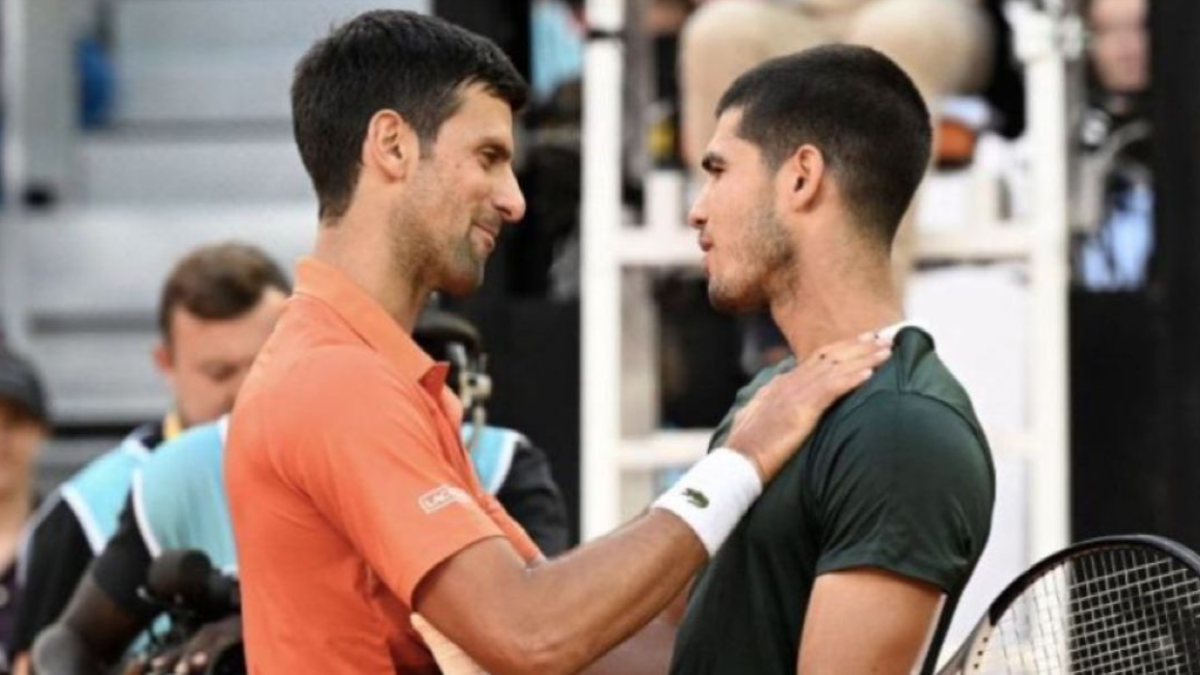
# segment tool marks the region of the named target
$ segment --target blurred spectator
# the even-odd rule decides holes
[[[34,507],[34,468],[48,434],[48,414],[44,391],[37,372],[29,362],[0,346],[0,641],[7,646],[13,630],[15,598],[18,573],[16,562],[19,542],[26,523]],[[9,672],[9,655],[7,649],[0,649],[0,672]]]
[[[161,447],[139,469],[140,475],[122,512],[119,529],[89,571],[90,583],[81,584],[64,615],[39,638],[35,652],[37,665],[58,672],[65,662],[108,663],[119,661],[137,635],[151,626],[163,607],[146,602],[137,591],[148,584],[152,560],[168,550],[195,549],[205,553],[217,569],[229,573],[237,570],[236,550],[223,478],[226,418],[214,424],[200,425]],[[549,558],[566,550],[569,536],[565,506],[544,453],[517,431],[486,425],[484,405],[491,397],[491,382],[485,372],[481,336],[472,324],[453,314],[427,308],[418,321],[412,336],[421,348],[435,358],[451,364],[446,382],[464,404],[463,441],[482,486],[497,498]],[[241,641],[241,618],[234,616],[212,622],[199,629],[179,650],[168,650],[150,661],[152,672],[170,672],[180,663],[196,663],[198,656],[211,665],[219,653]]]
[[[531,23],[531,85],[536,100],[544,100],[550,97],[560,84],[580,78],[582,68],[584,29],[580,9],[560,0],[535,0],[532,8]]]
[[[984,86],[990,70],[992,27],[978,0],[715,0],[705,4],[692,16],[684,31],[681,50],[685,157],[695,159],[708,142],[716,122],[713,112],[720,95],[737,76],[764,60],[827,43],[844,42],[873,47],[895,60],[910,75],[927,99],[975,91]]]
[[[1149,88],[1148,41],[1146,26],[1146,0],[1093,0],[1085,6],[1085,18],[1090,32],[1087,107],[1079,130],[1082,149],[1078,218],[1086,232],[1076,243],[1075,280],[1088,290],[1133,290],[1145,284],[1148,263],[1153,249],[1153,195],[1151,165],[1151,131],[1146,103]]]
[[[136,428],[121,444],[88,464],[54,493],[39,508],[23,550],[22,580],[11,644],[12,652],[22,661],[39,631],[59,617],[86,569],[117,529],[119,512],[125,503],[134,471],[143,464],[157,445],[193,425],[212,421],[231,410],[237,390],[259,350],[273,328],[290,288],[284,272],[259,249],[242,244],[229,243],[200,248],[177,263],[162,291],[159,309],[160,342],[154,352],[155,364],[172,389],[174,408],[162,421]]]
[[[767,59],[829,43],[848,43],[871,47],[890,57],[905,70],[930,104],[930,110],[939,110],[936,101],[948,95],[978,92],[991,77],[995,28],[982,0],[710,0],[690,17],[681,41],[682,147],[685,162],[695,167],[716,126],[715,107],[722,92],[742,73]],[[896,234],[893,255],[896,284],[901,293],[913,260],[915,245],[911,211]]]

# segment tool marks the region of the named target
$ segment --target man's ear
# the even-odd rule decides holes
[[[363,144],[362,155],[362,165],[391,180],[403,180],[410,174],[419,158],[419,140],[415,131],[397,111],[385,109],[376,112],[369,121]]]
[[[811,144],[803,144],[781,165],[777,178],[785,195],[784,202],[789,210],[798,212],[809,210],[815,206],[821,194],[821,188],[826,175],[826,164],[822,152]]]
[[[156,368],[162,376],[169,379],[174,374],[174,368],[173,357],[171,353],[170,348],[164,340],[159,340],[155,345],[152,353],[152,357]]]

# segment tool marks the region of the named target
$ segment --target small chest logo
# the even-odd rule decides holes
[[[705,494],[693,488],[685,488],[682,495],[694,506],[701,509],[707,508],[709,504],[709,500]]]
[[[442,485],[420,496],[418,500],[420,508],[427,514],[432,514],[453,503],[457,502],[467,504],[471,503],[471,499],[467,493],[459,488],[447,485]]]

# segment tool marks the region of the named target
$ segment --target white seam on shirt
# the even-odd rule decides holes
[[[913,319],[911,320],[905,320],[891,325],[879,330],[878,333],[881,337],[892,339],[902,330],[910,327],[919,329],[928,334],[933,335],[927,327],[925,322],[919,319]]]
[[[91,511],[87,507],[81,494],[70,485],[66,485],[61,488],[62,499],[71,509],[80,525],[88,542],[94,556],[98,556],[106,542],[105,538]]]
[[[56,490],[50,497],[43,501],[22,529],[17,549],[17,581],[20,586],[24,586],[27,575],[32,541],[37,530],[57,505],[63,501],[60,489]]]
[[[147,516],[143,498],[142,471],[138,470],[134,473],[131,489],[132,503],[136,522],[140,533],[152,558],[157,558],[162,554],[163,548],[154,533]]]
[[[120,446],[121,450],[126,453],[137,458],[144,459],[150,456],[150,449],[140,439],[130,436],[123,441]]]
[[[515,448],[520,439],[519,433],[510,431],[506,434],[507,438],[505,443],[501,447],[501,451],[493,474],[490,488],[488,492],[493,495],[496,495],[507,478],[511,468],[515,455]]]

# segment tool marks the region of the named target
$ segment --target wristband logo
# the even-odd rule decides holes
[[[692,488],[685,488],[682,493],[683,497],[691,504],[700,509],[706,509],[710,503],[708,498],[704,493]]]

